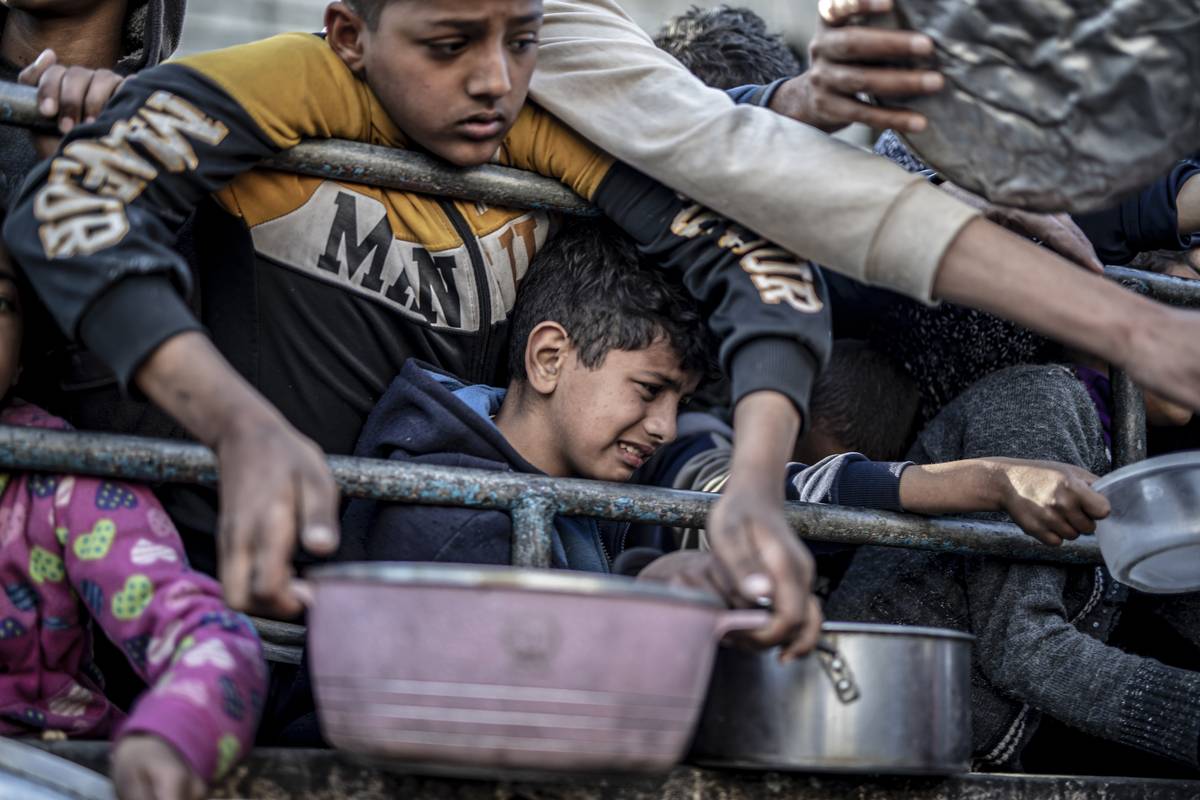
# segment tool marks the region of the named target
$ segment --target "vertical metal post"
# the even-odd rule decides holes
[[[1147,447],[1146,412],[1143,393],[1126,372],[1113,368],[1110,373],[1113,401],[1112,438],[1112,460],[1114,469],[1145,459]]]
[[[551,498],[540,494],[530,494],[515,502],[511,510],[513,534],[512,545],[512,565],[522,567],[548,568],[551,564],[552,532],[553,520],[557,510],[556,505]]]
[[[1112,434],[1112,465],[1114,469],[1145,459],[1147,447],[1146,414],[1143,392],[1122,369],[1110,368],[1110,381],[1113,403]],[[1114,276],[1123,286],[1141,295],[1151,295],[1151,289],[1141,274],[1134,276]]]

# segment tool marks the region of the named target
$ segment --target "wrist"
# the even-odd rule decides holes
[[[1012,464],[1007,459],[991,458],[981,458],[970,461],[977,477],[972,481],[977,497],[977,504],[980,510],[1002,511],[1007,508],[1012,492],[1012,482],[1009,474]]]
[[[826,128],[818,124],[817,120],[811,118],[805,113],[807,93],[807,75],[803,73],[782,83],[776,90],[770,100],[767,107],[776,113],[827,132]]]

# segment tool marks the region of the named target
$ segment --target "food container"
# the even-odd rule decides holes
[[[1107,497],[1112,507],[1110,516],[1098,522],[1096,533],[1102,554],[1110,571],[1116,579],[1142,591],[1156,593],[1180,593],[1200,590],[1200,451],[1187,451],[1140,461],[1106,475],[1094,484],[1093,488]]]
[[[704,765],[756,769],[851,773],[950,774],[968,771],[971,752],[970,701],[971,636],[956,631],[903,626],[829,622],[824,625],[825,651],[781,665],[773,652],[757,653],[725,648],[720,650],[690,760]]]
[[[1200,149],[1200,94],[1193,89],[1200,58],[1200,5],[1195,0],[1098,3],[1093,0],[1059,0],[1053,3],[1000,0],[895,0],[895,14],[866,16],[867,24],[922,30],[934,40],[933,64],[946,78],[945,88],[933,95],[895,99],[895,104],[925,114],[930,124],[923,131],[903,134],[907,142],[928,164],[956,183],[997,203],[1042,211],[1068,211],[1075,214],[1106,208],[1165,175],[1178,160]]]
[[[768,616],[758,611],[727,611],[712,595],[613,576],[500,567],[398,563],[328,565],[310,571],[316,598],[309,615],[309,647],[316,702],[323,733],[334,746],[361,754],[474,770],[623,772],[664,771],[680,761],[694,730],[718,642],[726,632],[763,626]]]

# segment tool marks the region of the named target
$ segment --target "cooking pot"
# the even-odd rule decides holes
[[[316,598],[309,615],[309,647],[316,702],[323,733],[334,746],[362,754],[480,770],[587,771],[663,771],[680,761],[695,727],[718,641],[729,631],[762,627],[768,616],[760,611],[727,611],[714,595],[614,576],[487,566],[374,562],[324,566],[310,571]]]
[[[970,706],[970,653],[972,636],[951,630],[872,624],[829,622],[824,625],[823,651],[782,665],[772,652],[754,653],[722,647],[718,655],[707,700],[689,761],[713,766],[778,770],[920,774],[950,774],[968,771],[971,751]]]
[[[926,162],[960,185],[999,203],[1044,211],[1086,212],[1111,206],[1121,194],[1136,191],[1166,174],[1176,160],[1200,150],[1200,94],[1194,90],[1194,77],[1200,69],[1200,0],[1142,0],[1114,3],[1091,0],[1059,0],[1053,3],[1024,0],[896,0],[894,15],[872,15],[869,24],[909,28],[927,33],[935,42],[935,65],[946,77],[946,89],[933,95],[899,99],[896,104],[926,114],[930,124],[924,131],[903,136]]]
[[[1108,498],[1111,508],[1110,516],[1097,522],[1096,534],[1105,562],[1116,579],[1142,591],[1157,593],[1179,593],[1200,590],[1200,450],[1169,454],[1137,462],[1115,471],[1095,482],[1093,488]]]

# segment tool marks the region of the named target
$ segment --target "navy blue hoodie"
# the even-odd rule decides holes
[[[444,466],[464,467],[542,475],[506,441],[491,418],[498,411],[506,391],[482,385],[465,385],[456,378],[416,360],[409,360],[370,414],[354,452],[356,456]],[[429,561],[487,564],[511,564],[511,521],[507,512],[356,500],[351,502],[343,518],[343,544],[339,557],[346,560]],[[612,559],[622,547],[627,525],[586,518],[557,516],[552,544],[553,567],[609,573]]]

